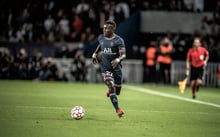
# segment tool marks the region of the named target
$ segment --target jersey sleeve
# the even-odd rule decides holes
[[[98,37],[98,42],[100,43],[101,40],[103,36],[101,33]]]
[[[125,52],[126,50],[125,44],[123,39],[121,38],[119,38],[117,42],[118,46],[119,44],[118,48],[119,52]]]

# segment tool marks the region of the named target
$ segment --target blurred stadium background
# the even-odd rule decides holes
[[[102,31],[103,22],[108,19],[112,19],[116,21],[118,25],[116,33],[124,38],[127,48],[127,59],[124,63],[124,80],[128,83],[164,83],[158,79],[160,75],[151,75],[150,69],[147,65],[147,51],[150,46],[154,46],[159,47],[163,38],[167,37],[173,46],[171,70],[171,75],[165,75],[171,79],[166,83],[174,85],[184,78],[185,58],[187,50],[191,47],[193,37],[200,37],[202,41],[203,46],[207,48],[210,53],[210,58],[206,73],[205,85],[211,87],[220,87],[220,0],[135,0],[61,0],[21,0],[16,2],[12,0],[0,0],[0,79],[48,80],[65,81],[101,82],[101,78],[99,75],[99,66],[91,65],[91,56],[97,44],[96,38]],[[158,65],[155,61],[155,72],[158,74]]]

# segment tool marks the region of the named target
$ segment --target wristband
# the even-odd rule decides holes
[[[120,59],[118,58],[114,59],[118,62],[120,62]]]
[[[96,58],[96,55],[98,54],[94,53],[93,52],[92,58]]]

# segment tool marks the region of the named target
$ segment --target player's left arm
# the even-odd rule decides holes
[[[204,66],[206,66],[209,59],[209,53],[206,49],[206,53],[204,61]]]
[[[191,62],[191,51],[190,49],[187,53],[186,62],[186,77],[188,77],[190,72],[190,68],[191,64],[190,66]]]
[[[114,69],[116,67],[118,63],[125,59],[126,59],[126,54],[125,50],[123,50],[119,52],[120,56],[112,61],[111,63]]]
[[[126,59],[126,52],[127,51],[123,50],[119,52],[120,56],[117,58],[121,61],[123,60]]]
[[[111,63],[113,68],[115,68],[120,62],[126,58],[126,53],[125,44],[123,39],[120,39],[118,42],[119,46],[118,47],[119,53],[119,57],[115,58]]]

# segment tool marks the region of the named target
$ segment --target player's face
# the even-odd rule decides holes
[[[112,36],[114,32],[113,26],[110,24],[105,24],[103,28],[103,33],[105,37],[112,37]]]
[[[199,39],[195,39],[193,43],[193,46],[197,48],[198,47],[202,44],[201,43]]]

